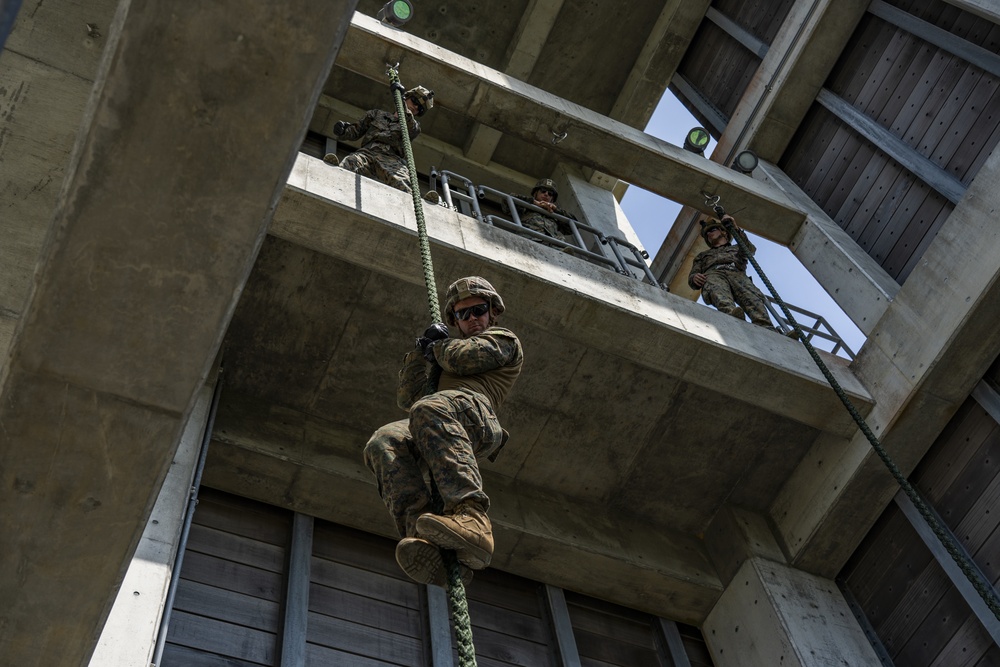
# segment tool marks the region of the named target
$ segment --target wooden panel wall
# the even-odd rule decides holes
[[[1000,649],[991,639],[895,504],[886,510],[840,575],[897,664],[916,667],[935,665],[952,667],[1000,665]],[[937,510],[994,585],[1000,578],[1000,514],[997,510],[1000,493],[1000,425],[971,397],[960,409],[910,478]]]
[[[185,555],[162,663],[163,667],[241,667],[245,665],[276,665],[280,607],[284,591],[285,547],[290,540],[291,514],[268,506],[203,489],[200,498]]]
[[[565,596],[580,656],[582,667],[674,667],[656,618],[650,615],[572,592],[566,592]],[[692,667],[711,667],[713,663],[700,633],[695,627],[678,624],[686,652]]]
[[[307,665],[318,667],[328,665],[394,665],[417,667],[428,664],[426,608],[421,587],[406,576],[395,563],[393,541],[323,522],[317,522],[314,533],[307,639]]]
[[[727,118],[731,117],[761,61],[758,55],[748,50],[709,19],[704,19],[678,68],[678,73],[696,88],[702,96]],[[793,0],[716,0],[711,6],[745,30],[767,44],[771,43],[793,4]]]
[[[291,512],[202,487],[182,570],[162,667],[245,667],[279,664],[293,515]],[[395,541],[318,520],[314,522],[305,663],[310,666],[383,667],[427,667],[431,664],[430,625],[425,588],[408,579],[395,562]],[[560,667],[561,663],[544,585],[494,569],[477,572],[467,589],[477,660],[480,667]],[[569,592],[571,615],[584,665],[671,666],[657,618]],[[711,662],[698,628],[680,625],[681,636],[693,667],[711,667]]]
[[[825,85],[915,151],[967,186],[1000,140],[1000,80],[973,65],[869,13],[862,20]],[[823,107],[815,103],[778,165],[901,284],[905,280],[953,209],[953,204]],[[955,35],[995,53],[1000,53],[1000,27],[937,0],[896,0],[890,3]]]

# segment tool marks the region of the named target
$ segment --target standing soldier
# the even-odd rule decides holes
[[[714,306],[720,311],[743,320],[745,312],[753,324],[774,330],[766,308],[766,299],[746,273],[748,258],[742,247],[732,243],[732,238],[722,222],[711,218],[707,221],[701,221],[702,230],[701,235],[709,248],[696,256],[688,279],[689,287],[702,290],[702,297],[707,304]],[[756,250],[743,230],[735,226],[735,220],[726,214],[721,220],[732,222],[737,233],[752,255]]]
[[[396,546],[396,560],[405,573],[417,582],[445,586],[447,577],[439,548],[454,550],[463,570],[463,579],[490,563],[494,546],[491,523],[487,515],[490,502],[483,489],[477,458],[494,460],[508,438],[495,416],[520,373],[523,357],[520,342],[513,332],[495,325],[506,306],[490,283],[477,275],[456,280],[446,291],[445,320],[460,332],[461,338],[451,338],[446,325],[432,324],[404,358],[397,391],[397,404],[409,413],[408,418],[378,428],[364,448],[364,461],[376,478],[378,489],[403,539]],[[430,364],[438,365],[441,371],[436,392],[424,396]],[[444,504],[440,514],[431,514],[431,488],[423,473],[427,471]]]
[[[550,217],[536,211],[527,209],[520,209],[519,216],[522,226],[561,241],[574,243],[572,230],[567,222]],[[558,198],[558,192],[552,179],[542,179],[537,182],[533,188],[530,196],[511,194],[513,198],[529,203],[555,214],[569,218],[576,219],[572,214],[557,207],[555,202]]]
[[[334,152],[324,156],[324,161],[332,165],[336,165],[410,193],[410,176],[403,146],[402,127],[395,111],[390,112],[379,109],[371,109],[356,123],[337,122],[332,130],[335,135],[349,141],[361,139],[361,147],[340,161]],[[422,86],[418,86],[404,93],[404,105],[406,112],[406,126],[411,142],[420,134],[420,128],[415,117],[420,117],[433,106],[434,93]]]

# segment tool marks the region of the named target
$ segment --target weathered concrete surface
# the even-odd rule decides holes
[[[705,534],[705,544],[711,560],[723,585],[728,587],[746,561],[753,558],[760,558],[774,562],[785,563],[785,557],[776,539],[766,516],[727,504],[719,509]]]
[[[151,664],[164,605],[170,584],[193,480],[208,420],[215,382],[202,389],[182,435],[181,440],[134,555],[119,589],[114,604],[89,664],[93,667],[144,667]]]
[[[630,278],[617,275],[438,207],[425,209],[429,234],[450,264],[456,249],[461,257],[487,257],[497,265],[490,269],[508,280],[508,289],[523,303],[542,303],[552,295],[552,289],[570,290],[569,294],[530,316],[532,324],[566,339],[604,350],[670,377],[689,382],[821,430],[850,435],[855,427],[804,350],[794,341],[752,326]],[[270,231],[275,236],[414,285],[422,285],[423,272],[413,245],[416,223],[405,194],[390,191],[369,180],[341,170],[331,170],[319,160],[300,155]],[[837,358],[828,355],[832,370],[863,411],[867,394]],[[454,270],[445,265],[436,269],[442,292]]]
[[[906,476],[913,469],[1000,351],[1000,238],[992,231],[1000,200],[996,184],[1000,177],[1000,152],[993,152],[882,318],[852,366],[877,400],[867,421]],[[835,575],[896,491],[895,483],[860,433],[848,441],[827,435],[821,436],[785,486],[771,513],[795,564],[807,570]]]
[[[30,0],[22,5],[16,24],[0,56],[0,200],[3,204],[2,226],[4,237],[0,250],[0,359],[5,357],[28,296],[32,277],[53,213],[67,163],[83,114],[117,2],[108,0],[84,4],[67,0]],[[87,29],[87,23],[101,27],[97,35]]]
[[[388,29],[368,17],[356,13],[337,65],[374,81],[384,81],[384,63],[400,61],[411,78],[436,82],[436,104],[529,143],[545,147],[552,153],[581,166],[593,168],[684,204],[704,207],[703,191],[721,195],[731,209],[753,208],[761,218],[769,218],[776,239],[786,243],[799,227],[805,215],[780,192],[724,167],[548,92],[514,79],[413,36]],[[553,133],[567,132],[566,138],[553,145]]]
[[[705,622],[702,631],[716,667],[817,667],[833,665],[849,665],[853,667],[879,667],[881,663],[851,612],[835,582],[808,574],[764,559],[754,558],[746,562]]]
[[[943,0],[947,3],[981,17],[986,19],[994,23],[1000,23],[1000,7],[992,0]]]
[[[782,190],[806,212],[806,219],[788,245],[791,251],[838,305],[864,333],[870,334],[900,287],[894,279],[792,181],[773,164],[762,161],[755,173],[756,177]],[[697,212],[685,206],[678,216],[653,263],[654,273],[669,283],[671,293],[697,300],[699,292],[688,287],[687,278],[695,256],[707,247],[700,237]],[[766,235],[768,221],[741,215],[736,217],[739,224],[752,232]],[[809,309],[809,304],[793,304]]]
[[[609,512],[605,506],[591,502],[586,503],[525,486],[498,471],[495,465],[483,462],[484,482],[491,498],[491,514],[496,542],[493,567],[692,623],[700,623],[722,592],[700,540],[628,515]],[[398,538],[376,489],[372,475],[362,464],[361,449],[370,433],[357,432],[326,420],[228,392],[220,411],[204,477],[204,484],[391,538]]]
[[[712,159],[728,166],[740,150],[751,148],[764,160],[777,163],[814,100],[870,3],[866,0],[798,0],[793,5],[775,39],[754,75],[713,152]]]
[[[46,241],[33,292],[3,372],[0,418],[0,532],[6,539],[0,554],[0,598],[5,601],[0,650],[6,662],[19,665],[80,665],[88,659],[171,460],[198,390],[203,384],[310,115],[348,23],[354,3],[299,0],[270,8],[235,0],[176,11],[163,3],[137,0],[121,7],[115,25],[106,26],[107,52]]]
[[[784,237],[769,218],[755,211],[740,218],[740,224],[750,231],[789,246],[800,260],[861,331],[869,334],[895,292],[896,283],[791,181],[770,163],[778,161],[814,100],[869,3],[859,0],[844,2],[804,0],[795,3],[758,69],[713,152],[712,160],[724,165],[731,164],[736,153],[747,148],[753,149],[763,161],[755,174],[759,181],[778,187],[794,204],[807,212],[807,220],[789,237]],[[681,210],[654,261],[655,271],[673,292],[694,299],[698,293],[687,286],[687,276],[694,256],[704,248],[692,209]],[[738,210],[726,202],[728,210]]]
[[[626,593],[645,608],[697,623],[718,596],[717,577],[707,575],[700,536],[727,501],[763,515],[801,455],[822,430],[848,437],[854,428],[806,354],[794,342],[628,278],[439,207],[425,208],[439,292],[457,275],[486,274],[502,292],[509,308],[502,320],[522,337],[529,365],[500,414],[512,441],[485,473],[504,544],[496,567],[624,602]],[[361,450],[374,428],[404,416],[393,404],[398,359],[429,317],[410,201],[406,194],[302,155],[298,161],[227,335],[227,396],[220,425],[207,484],[385,535],[393,531],[361,462]],[[844,366],[834,361],[834,373],[854,391],[858,386]],[[624,584],[638,569],[639,582],[662,576],[660,583]],[[608,576],[592,577],[597,566]],[[864,392],[853,396],[864,406]]]

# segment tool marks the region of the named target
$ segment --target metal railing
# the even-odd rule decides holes
[[[855,354],[836,332],[823,316],[785,302],[785,306],[792,312],[800,329],[805,335],[807,341],[813,343],[816,338],[833,343],[832,355],[842,350],[849,360],[855,359]],[[792,328],[789,322],[775,305],[775,301],[770,295],[765,295],[767,300],[765,305],[783,333],[790,333]],[[803,323],[810,319],[814,321],[812,325]]]
[[[445,204],[450,208],[480,221],[532,239],[607,267],[618,273],[640,279],[632,269],[639,269],[647,283],[666,289],[655,277],[645,260],[648,254],[622,238],[608,235],[596,228],[571,218],[550,212],[510,195],[486,186],[477,185],[464,176],[445,170],[438,171],[432,168],[430,174],[430,189],[435,191],[439,180]],[[833,343],[831,354],[842,352],[851,361],[856,355],[837,333],[824,317],[786,302],[786,306],[792,311],[802,331],[810,342],[819,339]],[[523,226],[518,208],[539,212],[552,219],[565,224],[571,230],[572,240],[560,240]],[[781,332],[789,333],[792,329],[788,321],[774,305],[774,300],[766,295],[766,306]],[[489,200],[502,210],[509,212],[511,220],[495,214],[484,214],[480,201]],[[589,248],[582,233],[592,237],[593,242]],[[813,325],[803,323],[812,319]]]
[[[600,230],[577,220],[548,211],[511,195],[483,185],[478,186],[464,176],[445,170],[432,169],[430,173],[430,188],[436,190],[436,182],[440,180],[444,203],[450,208],[483,222],[534,240],[607,267],[618,273],[638,279],[644,279],[651,284],[664,289],[646,263],[648,254],[623,238],[606,234]],[[537,212],[571,229],[571,240],[558,239],[526,227],[521,222],[518,208]],[[484,214],[480,203],[484,200],[489,200],[508,213],[511,219],[496,214]],[[587,233],[594,241],[589,247],[582,233]],[[641,271],[642,277],[633,272],[633,268]]]

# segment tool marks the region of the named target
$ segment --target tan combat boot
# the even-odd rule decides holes
[[[738,306],[733,307],[719,307],[718,309],[719,311],[737,318],[745,321],[744,317],[745,313],[743,309]]]
[[[425,539],[408,537],[398,543],[395,553],[397,562],[401,568],[410,578],[419,583],[439,586],[447,589],[448,581],[447,570],[439,548]],[[468,567],[460,565],[460,574],[463,584],[467,585],[472,581],[473,573]]]
[[[455,514],[448,516],[440,516],[428,513],[420,516],[417,520],[417,533],[442,548],[454,550],[459,562],[474,570],[485,569],[491,561],[494,545],[490,520],[484,511],[474,504],[466,503],[456,508]]]

